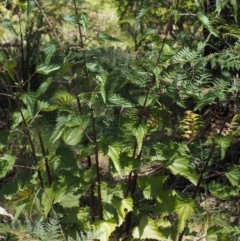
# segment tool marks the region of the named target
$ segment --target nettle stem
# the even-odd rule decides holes
[[[97,185],[98,200],[99,216],[100,220],[103,220],[103,207],[101,193],[101,180],[100,175],[99,158],[98,154],[97,135],[96,130],[94,113],[92,107],[90,111],[91,113],[91,119],[93,135],[93,139],[95,147],[94,148],[96,165]],[[76,2],[76,0],[73,0],[75,15],[77,19],[78,29],[80,40],[80,45],[82,49],[84,65],[84,70],[86,78],[88,83],[90,83],[89,73],[88,72],[87,65],[87,61],[84,48],[85,46],[84,44],[82,30],[81,25],[79,21],[79,14]],[[94,195],[93,191],[94,187],[94,183],[93,182],[90,189],[91,203],[91,217],[94,222],[95,218],[94,216],[95,214],[94,201]],[[91,164],[91,158],[89,155],[88,160],[88,165],[90,168]],[[90,86],[88,86],[89,90],[90,93]]]
[[[38,162],[35,149],[30,133],[29,129],[28,128],[27,124],[21,109],[19,105],[19,111],[23,121],[26,131],[29,141],[31,147],[32,153],[34,160],[36,166],[38,163]],[[41,187],[44,188],[44,185],[40,170],[37,170],[38,176],[40,183]]]
[[[50,170],[48,160],[44,146],[41,134],[39,128],[37,124],[35,124],[35,126],[37,133],[41,148],[43,157],[44,157],[44,162],[46,170],[48,180],[48,184],[50,188],[51,187],[52,181],[51,173]]]

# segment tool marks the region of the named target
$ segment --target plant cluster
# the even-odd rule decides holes
[[[209,7],[197,1],[189,5],[190,1],[169,2],[171,7],[151,1],[147,4],[142,1],[127,1],[129,9],[122,13],[121,17],[135,13],[133,25],[127,29],[133,34],[134,49],[116,47],[122,38],[100,31],[96,32],[88,28],[91,20],[87,9],[76,1],[41,2],[37,0],[14,1],[3,8],[11,15],[2,20],[0,34],[5,40],[14,37],[14,41],[1,43],[0,56],[0,171],[0,202],[16,208],[12,225],[3,224],[0,230],[7,240],[83,240],[96,239],[101,241],[114,240],[193,240],[205,238],[209,240],[238,240],[239,228],[235,226],[239,219],[237,203],[240,189],[240,174],[238,144],[239,138],[239,80],[238,73],[240,60],[239,47],[235,26],[221,24],[218,18],[227,6],[233,13],[232,22],[238,24],[237,1],[225,1],[209,12]],[[209,52],[209,46],[214,49],[212,38],[219,38],[222,45],[224,38],[231,38],[233,43],[219,51]],[[64,25],[76,33],[73,42],[65,39]],[[161,29],[156,30],[156,17],[163,12]],[[186,31],[183,26],[194,22],[194,28]],[[190,31],[197,31],[195,41]],[[191,13],[184,13],[185,6]],[[154,22],[154,28],[148,28]],[[175,33],[175,24],[179,29]],[[221,28],[225,31],[221,36]]]

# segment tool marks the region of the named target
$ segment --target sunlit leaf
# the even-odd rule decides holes
[[[135,227],[133,230],[132,234],[134,238],[139,240],[150,239],[159,240],[163,241],[168,240],[159,230],[154,220],[146,216],[144,216],[140,221],[139,226]]]
[[[109,240],[109,238],[111,234],[115,229],[117,225],[117,224],[115,220],[109,220],[105,221],[101,221],[97,222],[94,224],[94,228],[95,232],[99,232],[100,234],[98,238],[98,240],[103,241]]]
[[[43,75],[47,75],[52,72],[57,70],[61,67],[58,65],[42,64],[41,64],[37,66],[36,73],[43,74]]]
[[[68,128],[65,130],[64,131],[62,137],[65,143],[69,145],[75,145],[79,143],[83,135],[83,131],[80,127],[77,127],[73,128]]]
[[[225,171],[225,175],[233,186],[237,186],[240,182],[240,168],[238,167],[232,166],[234,167],[230,167],[226,173]]]
[[[191,168],[187,159],[183,157],[175,157],[171,163],[170,165],[166,165],[166,168],[170,170],[174,175],[180,175],[184,177],[190,181],[195,185],[197,185],[198,179],[198,177],[194,170]]]
[[[8,171],[12,170],[13,166],[15,163],[16,157],[14,155],[6,153],[5,155],[4,153],[4,155],[0,157],[0,178],[6,177],[4,176],[6,175]]]
[[[108,148],[108,152],[107,154],[111,159],[118,174],[121,174],[121,168],[119,160],[121,149],[117,146],[109,145]]]
[[[181,199],[177,199],[177,200],[175,208],[175,212],[178,216],[178,232],[181,233],[184,229],[186,225],[186,223],[191,214],[195,211],[194,210],[195,205],[194,200],[188,199],[185,200]]]

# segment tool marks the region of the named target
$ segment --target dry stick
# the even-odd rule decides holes
[[[97,180],[98,185],[97,186],[98,198],[99,216],[100,220],[103,220],[103,207],[101,193],[101,181],[100,174],[99,161],[98,154],[97,135],[95,125],[95,120],[93,112],[93,109],[91,109],[91,118],[93,134],[94,138],[95,152],[96,168]],[[87,62],[85,53],[84,48],[83,36],[80,23],[78,18],[77,25],[78,23],[78,28],[80,39],[81,48],[83,49],[83,53],[84,67],[86,78],[88,81],[90,84],[89,77],[87,66]],[[91,216],[93,221],[95,220],[94,213],[95,215],[94,200],[94,184],[93,182],[90,189],[91,203]],[[73,0],[75,13],[76,17],[79,18],[79,15],[76,3],[76,0]],[[88,160],[88,165],[90,169],[91,163],[91,158],[89,155]],[[88,85],[89,90],[90,92],[90,88]]]
[[[35,126],[39,140],[42,152],[42,153],[44,157],[45,166],[48,180],[49,187],[51,187],[52,181],[51,173],[50,170],[47,155],[46,157],[46,152],[44,146],[41,134],[39,128],[37,124],[35,124]]]

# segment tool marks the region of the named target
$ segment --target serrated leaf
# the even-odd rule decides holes
[[[0,158],[0,178],[6,177],[4,176],[6,175],[8,171],[12,170],[13,166],[15,163],[16,157],[14,155],[6,153],[7,154],[5,154],[1,157]]]
[[[129,108],[129,107],[133,107],[133,104],[125,99],[119,95],[115,94],[114,94],[110,96],[109,96],[107,100],[107,104],[110,106],[115,106]]]
[[[133,210],[133,201],[131,197],[129,197],[122,199],[118,197],[114,197],[112,201],[112,203],[116,210],[118,214],[118,226],[122,224],[126,216],[127,212],[129,212]]]
[[[3,27],[7,29],[16,37],[18,36],[18,35],[15,29],[12,24],[11,20],[7,19],[3,19],[2,22]]]
[[[111,36],[104,32],[99,32],[97,35],[98,38],[106,42],[122,42],[120,40]]]
[[[213,196],[218,198],[222,200],[226,200],[232,197],[238,196],[239,194],[239,187],[229,187],[225,185],[218,183],[217,183],[214,181],[212,181],[208,186],[210,192]]]
[[[170,170],[174,175],[180,175],[184,177],[190,181],[195,185],[197,185],[198,179],[198,177],[194,170],[190,166],[187,159],[183,157],[178,157],[176,156],[173,160],[170,165],[166,165],[166,168]]]
[[[74,25],[78,25],[78,22],[75,16],[65,15],[63,17],[64,20]]]
[[[224,234],[220,232],[222,229],[222,227],[218,227],[214,226],[215,227],[211,227],[207,230],[207,234],[206,239],[208,241],[232,241],[232,238],[230,238],[226,235],[228,234]]]
[[[60,202],[59,202],[61,206],[65,208],[69,208],[78,207],[79,205],[79,201],[80,195],[77,195],[69,193],[63,197]]]
[[[37,90],[36,95],[38,97],[45,93],[52,82],[52,78],[47,78],[47,80],[42,83]]]
[[[55,44],[47,44],[47,45],[43,47],[43,50],[46,56],[45,63],[45,64],[49,64],[51,58],[56,51],[57,49]]]
[[[30,107],[28,108],[30,112],[31,110],[32,115],[33,113],[33,112],[35,105],[36,100],[36,96],[34,92],[27,92],[20,96],[20,98],[27,107]]]
[[[148,199],[152,199],[156,197],[161,191],[163,187],[163,183],[166,181],[167,177],[168,176],[140,176],[138,179],[138,184],[139,188],[143,191],[144,198]]]
[[[38,64],[36,71],[36,73],[43,74],[43,75],[47,75],[52,72],[57,70],[62,66],[57,65],[43,64],[39,65]]]
[[[218,36],[215,31],[212,25],[211,24],[210,20],[209,19],[203,12],[200,12],[197,14],[200,21],[201,21],[205,28],[206,27],[209,31],[209,32],[213,34],[214,36],[218,37]]]
[[[15,128],[23,121],[22,116],[19,112],[15,112],[13,115],[13,122],[12,126],[13,130]],[[25,109],[21,109],[24,119],[27,121],[29,120],[30,116],[29,110]]]
[[[117,146],[113,146],[109,145],[108,148],[108,152],[107,154],[111,159],[117,172],[117,173],[121,175],[121,168],[119,160],[121,149]]]
[[[230,167],[226,173],[225,171],[225,175],[233,186],[235,186],[239,185],[240,181],[240,168],[238,167],[232,166],[234,167]]]
[[[44,212],[44,216],[47,217],[52,207],[53,202],[54,198],[54,194],[52,188],[45,188],[42,196],[41,202]]]
[[[111,234],[115,229],[117,225],[116,221],[114,220],[109,220],[105,221],[100,221],[95,223],[94,226],[94,230],[95,232],[99,232],[101,234],[98,236],[98,240],[103,241],[109,240],[109,238]]]
[[[191,199],[181,200],[178,199],[176,203],[175,210],[175,212],[178,216],[178,232],[181,233],[184,229],[186,227],[186,223],[191,214],[195,211],[194,210],[195,205],[194,200]]]
[[[159,231],[155,221],[150,218],[146,216],[144,216],[140,221],[139,226],[135,227],[133,230],[132,234],[135,239],[152,239],[164,241],[167,240],[161,232]]]
[[[233,137],[231,136],[227,136],[217,135],[215,136],[214,137],[214,141],[220,148],[221,158],[222,160],[225,156],[226,152],[228,148],[231,144]]]
[[[48,102],[44,101],[37,101],[37,105],[40,111],[50,112],[58,109],[58,106],[54,105],[50,105]]]
[[[142,19],[151,8],[151,5],[147,4],[144,4],[140,10],[136,18],[135,29],[138,27]]]
[[[75,145],[79,143],[83,135],[83,131],[80,127],[77,127],[73,128],[68,128],[63,131],[63,133],[62,137],[64,141],[67,145]]]

